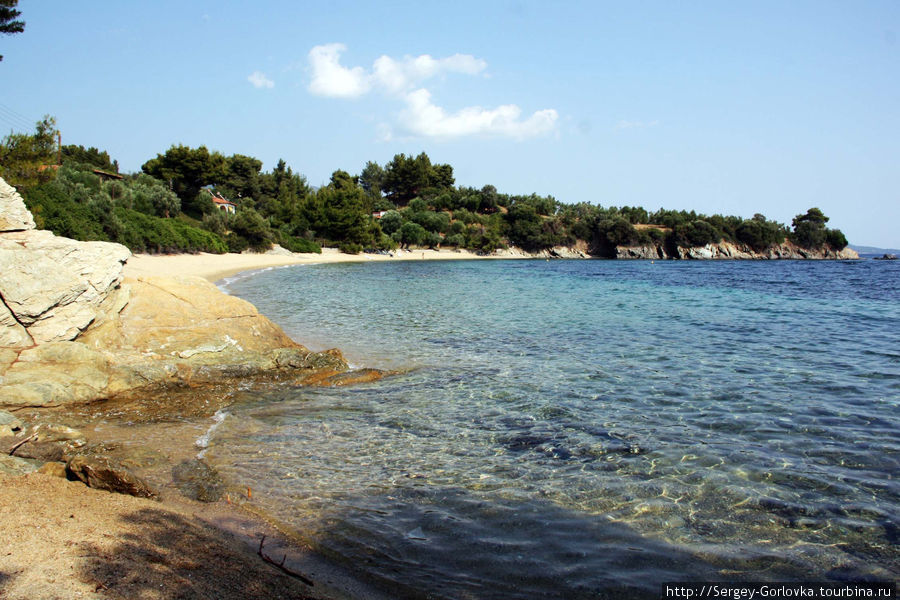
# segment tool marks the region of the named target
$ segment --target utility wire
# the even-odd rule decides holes
[[[23,128],[27,131],[32,129],[37,121],[32,121],[11,108],[0,102],[0,119],[16,128]]]

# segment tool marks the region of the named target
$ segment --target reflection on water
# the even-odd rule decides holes
[[[416,366],[412,372],[368,385],[339,390],[281,389],[243,394],[211,436],[205,456],[232,485],[251,485],[268,512],[323,550],[344,556],[405,592],[427,589],[437,597],[596,597],[599,591],[657,595],[660,582],[671,580],[895,579],[900,572],[898,551],[900,354],[899,272],[872,269],[871,263],[658,263],[560,262],[361,265],[280,270],[234,283],[230,291],[247,298],[305,342],[304,330],[362,357],[372,348],[380,366]]]

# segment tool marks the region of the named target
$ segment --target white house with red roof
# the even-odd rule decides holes
[[[202,189],[211,195],[211,200],[218,210],[223,211],[229,214],[234,214],[236,211],[236,204],[224,197],[223,195],[216,191],[211,186],[207,186]]]

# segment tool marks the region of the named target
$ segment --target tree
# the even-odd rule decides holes
[[[384,176],[382,182],[382,189],[393,201],[403,204],[420,195],[425,190],[430,188],[441,189],[448,188],[453,185],[454,180],[452,167],[448,165],[433,165],[425,152],[414,158],[401,153],[395,156],[384,168]]]
[[[86,164],[101,170],[117,173],[119,168],[117,161],[111,159],[109,155],[106,151],[101,151],[94,147],[86,148],[81,145],[64,145],[61,150],[63,163],[73,162]]]
[[[235,154],[225,159],[225,168],[223,176],[219,181],[213,182],[217,184],[217,189],[221,188],[229,197],[255,199],[259,197],[261,192],[259,177],[263,162],[255,158],[239,154]]]
[[[334,241],[355,243],[366,247],[373,243],[374,235],[377,230],[377,225],[373,224],[370,212],[367,207],[367,198],[365,192],[356,184],[356,180],[345,171],[339,170],[332,174],[330,183],[316,192],[314,216],[311,220],[318,236]]]
[[[380,224],[382,231],[386,234],[390,235],[401,228],[403,223],[403,218],[399,212],[395,210],[389,210],[380,218]]]
[[[0,144],[0,175],[12,185],[24,189],[49,180],[53,177],[55,171],[43,167],[54,164],[57,147],[56,119],[48,115],[37,123],[34,135],[10,133]]]
[[[147,161],[142,167],[143,172],[168,183],[181,200],[183,212],[199,219],[204,211],[205,204],[200,199],[200,190],[203,186],[217,183],[226,177],[226,159],[217,152],[210,153],[204,145],[195,149],[182,145],[173,146],[163,154],[158,154],[156,158]]]
[[[18,5],[18,0],[0,0],[0,34],[10,35],[24,32],[25,21],[16,20],[22,13],[14,8]],[[0,54],[0,62],[4,59]]]
[[[829,219],[822,212],[819,208],[810,208],[805,215],[798,215],[793,219],[792,223],[794,230],[791,236],[792,241],[799,246],[806,248],[811,248],[818,247],[824,244],[827,236],[825,224]]]
[[[384,169],[375,162],[369,161],[366,164],[359,177],[359,184],[367,193],[374,198],[381,198],[381,191],[385,175]]]

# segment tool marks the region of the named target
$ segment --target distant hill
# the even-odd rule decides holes
[[[856,251],[861,255],[865,254],[868,255],[876,255],[891,254],[900,255],[900,249],[890,249],[866,246],[851,244],[849,247]]]

